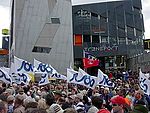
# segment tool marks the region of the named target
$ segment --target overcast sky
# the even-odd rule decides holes
[[[8,28],[9,28],[10,24],[9,25],[10,21],[10,0],[0,0],[0,48],[1,46],[1,29]],[[142,0],[143,8],[144,21],[145,27],[145,37],[146,39],[150,39],[150,0]],[[112,1],[120,1],[118,0],[72,0],[73,5],[75,4],[79,4],[92,3],[97,2]]]

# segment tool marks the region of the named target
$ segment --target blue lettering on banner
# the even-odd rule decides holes
[[[6,77],[6,76],[3,71],[0,70],[0,78],[1,78],[5,77],[3,78],[11,83],[11,79]]]
[[[104,76],[102,81],[99,82],[99,84],[103,84],[109,86],[113,86],[114,85],[111,81],[107,76]]]
[[[141,90],[142,88],[144,92],[147,92],[148,88],[148,86],[149,85],[145,84],[146,79],[142,78],[141,77],[140,82]]]
[[[81,79],[77,79],[78,75],[78,73],[74,73],[76,74],[73,74],[73,76],[70,80],[70,82],[74,80],[77,82],[82,82],[83,81],[85,85],[90,85],[90,87],[93,87],[94,83],[95,85],[95,80],[90,77],[91,76],[86,75],[82,76],[82,78]]]
[[[61,75],[57,73],[53,74],[50,76],[53,78],[61,78]]]
[[[32,64],[28,63],[27,61],[23,61],[21,66],[18,70],[17,68],[17,71],[21,71],[23,69],[28,72],[31,71],[33,72],[33,68]]]
[[[19,74],[17,75],[21,77],[19,79],[21,80],[18,80],[22,82],[23,81],[25,83],[27,83],[27,75],[22,73],[22,74],[17,73]]]
[[[45,83],[45,79],[47,75],[48,74],[43,74],[41,77],[41,82],[40,80],[39,84]]]
[[[42,72],[44,72],[51,73],[52,75],[53,70],[50,66],[46,64],[40,63],[37,69],[38,70]]]

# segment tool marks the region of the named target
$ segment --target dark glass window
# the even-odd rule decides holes
[[[124,10],[123,5],[119,5],[121,6],[116,7],[116,13],[118,26],[123,27],[125,27],[124,12]]]
[[[112,37],[110,36],[109,38],[110,44],[115,45],[117,44],[117,38],[116,37]]]
[[[126,24],[129,26],[134,27],[134,25],[133,14],[132,14],[128,12],[126,12]]]
[[[123,28],[118,27],[118,37],[126,37],[125,34],[125,29]]]
[[[100,17],[100,29],[101,33],[106,33],[107,29],[107,18],[103,17]]]
[[[134,32],[134,28],[129,26],[127,26],[127,35],[128,39],[134,40],[135,38]]]
[[[98,17],[91,17],[91,26],[92,34],[96,34],[100,33],[100,30]]]
[[[91,42],[91,38],[90,35],[83,35],[83,42]]]
[[[91,23],[89,19],[83,19],[83,24],[82,22],[83,27],[82,25],[83,29],[83,34],[90,34],[91,30],[90,32],[91,27],[90,29],[91,24],[90,26]]]
[[[136,29],[143,30],[142,23],[142,17],[141,19],[140,14],[136,14],[134,15],[135,25]]]
[[[92,35],[92,43],[99,43],[99,35]]]
[[[108,41],[108,37],[106,36],[101,36],[101,42],[103,43],[107,43]]]
[[[46,47],[33,46],[35,47],[33,48],[32,52],[45,53],[49,53],[51,49],[52,48]]]
[[[124,37],[119,37],[119,44],[126,44],[126,38]]]
[[[51,18],[51,22],[54,24],[60,24],[60,19],[58,18]]]

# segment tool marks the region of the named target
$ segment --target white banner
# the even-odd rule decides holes
[[[15,65],[12,61],[11,64],[9,73],[9,75],[15,74],[16,73],[15,69],[16,71],[15,66]]]
[[[8,73],[6,72],[1,68],[0,69],[0,80],[8,84],[11,84],[12,82],[12,80]]]
[[[55,69],[49,64],[45,64],[35,59],[34,60],[34,71],[37,73],[47,73],[51,79],[52,78],[65,80],[68,78],[66,76],[62,75],[55,70],[57,69]]]
[[[37,72],[47,73],[51,74],[55,72],[56,71],[51,65],[47,64],[45,64],[35,59],[34,60],[34,71]]]
[[[41,77],[41,80],[39,82],[39,86],[46,85],[50,83],[49,80],[48,76],[50,76],[48,74],[44,73],[43,73]]]
[[[114,87],[115,85],[116,84],[112,83],[108,76],[105,74],[99,69],[98,72],[98,76],[97,81],[98,79],[98,84],[103,86],[110,87]]]
[[[49,77],[52,78],[64,80],[67,80],[67,77],[64,75],[57,73],[53,74],[49,74]]]
[[[12,82],[14,82],[18,84],[22,84],[23,82],[24,85],[28,85],[31,79],[30,78],[28,74],[26,73],[21,73],[23,74],[17,73],[19,74],[12,74],[11,78],[12,76]]]
[[[150,95],[150,80],[148,75],[150,74],[146,74],[142,73],[142,71],[140,69],[139,76],[140,76],[139,79],[141,89],[143,90],[145,94]]]
[[[14,58],[15,72],[16,73],[28,73],[33,72],[33,65],[29,62],[25,60],[15,57]]]
[[[90,88],[94,89],[97,84],[97,77],[92,76],[86,73],[86,72],[79,68],[79,72],[77,72],[71,69],[67,69],[67,82],[69,83],[73,83],[85,86],[88,88]]]
[[[9,74],[10,70],[10,68],[2,67],[1,68],[2,70],[8,74]]]

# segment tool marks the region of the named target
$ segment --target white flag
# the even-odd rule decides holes
[[[44,85],[49,84],[49,80],[48,75],[49,74],[43,73],[41,77],[41,80],[39,82],[39,86],[40,86]]]
[[[86,73],[86,72],[79,68],[79,72],[77,73],[78,72],[71,70],[73,69],[67,69],[67,79],[68,83],[73,83],[85,86],[88,88],[90,88],[94,89],[97,84],[97,77],[92,76]]]
[[[11,64],[9,73],[9,75],[12,75],[16,73],[15,69],[16,71],[15,65],[12,61]]]
[[[35,59],[34,60],[34,71],[37,72],[47,73],[52,74],[55,70],[51,65],[47,64],[45,64]]]
[[[29,62],[25,60],[15,57],[14,58],[15,72],[16,73],[28,73],[33,72],[33,65]]]
[[[4,70],[0,68],[0,80],[8,84],[11,84],[12,82],[12,80],[8,73],[4,71]]]
[[[0,68],[7,73],[8,75],[10,71],[10,68],[2,67]]]
[[[54,74],[49,74],[49,77],[52,78],[64,80],[67,80],[67,77],[64,75],[60,74],[57,72]]]
[[[34,69],[36,73],[47,73],[48,74],[50,78],[60,79],[65,80],[67,79],[67,77],[57,72],[57,70],[53,68],[50,64],[45,64],[35,59],[34,60]]]
[[[142,73],[141,69],[140,71],[139,74],[140,78],[139,76],[140,87],[144,92],[145,94],[150,95],[150,80],[148,76],[146,76],[150,74],[146,74]]]
[[[97,81],[98,79],[98,84],[103,86],[110,87],[114,87],[115,84],[111,82],[111,81],[107,75],[105,74],[99,69],[98,72],[98,76]]]
[[[12,78],[13,82],[17,83],[18,84],[22,84],[23,82],[24,85],[28,85],[31,79],[30,78],[28,74],[26,73],[20,73],[16,74],[12,74]]]

